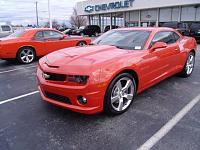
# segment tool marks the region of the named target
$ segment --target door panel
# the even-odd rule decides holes
[[[148,87],[171,75],[175,73],[177,70],[179,64],[179,60],[180,50],[177,40],[179,39],[174,37],[173,32],[167,32],[169,31],[165,32],[158,32],[154,37],[151,43],[151,45],[152,45],[159,41],[160,42],[164,42],[168,44],[166,48],[159,48],[151,52],[150,49],[146,55],[143,59],[145,60],[144,63],[140,64],[142,65],[139,67],[143,69],[141,71],[143,84],[142,83],[143,88]]]

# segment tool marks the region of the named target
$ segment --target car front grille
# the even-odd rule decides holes
[[[45,94],[46,97],[50,99],[52,99],[56,101],[68,104],[71,104],[71,102],[69,98],[67,97],[56,94],[49,92],[46,91]]]

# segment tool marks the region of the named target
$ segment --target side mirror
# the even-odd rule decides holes
[[[68,38],[68,36],[64,34],[63,37],[60,38],[60,40],[62,40],[66,38],[67,36]]]
[[[164,42],[156,42],[150,49],[151,52],[155,51],[157,49],[162,48],[166,48],[167,46],[168,45]]]

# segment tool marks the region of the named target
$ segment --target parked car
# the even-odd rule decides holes
[[[200,41],[200,22],[196,23],[198,22],[193,22],[195,23],[191,23],[190,28],[190,36],[194,37],[199,43]]]
[[[66,30],[62,32],[67,35],[72,35],[72,32],[76,29],[74,29],[68,28],[70,29],[66,29]]]
[[[101,30],[99,26],[95,25],[87,25],[89,26],[78,28],[80,29],[74,30],[72,34],[74,35],[78,35],[85,36],[83,35],[94,36],[92,35],[97,36],[101,33]]]
[[[106,32],[110,30],[110,25],[109,25],[105,27],[104,32]],[[120,27],[118,26],[112,25],[112,29],[116,29]]]
[[[183,77],[189,77],[193,71],[197,46],[195,39],[191,37],[182,36],[180,33],[173,29],[169,28],[128,28],[126,29],[115,29],[107,32],[92,42],[93,45],[82,47],[69,48],[54,52],[44,57],[39,60],[39,65],[37,69],[37,77],[39,81],[39,90],[41,95],[44,100],[52,104],[81,113],[91,114],[104,111],[109,114],[115,115],[120,114],[126,111],[134,100],[134,97],[139,93],[161,81],[169,77],[178,73]]]
[[[11,26],[9,25],[0,25],[0,38],[5,37],[13,33],[13,30]]]
[[[70,28],[59,28],[60,33],[61,32],[65,32],[64,31]]]
[[[168,22],[164,23],[160,26],[163,27],[167,27],[175,29],[183,35],[189,36],[190,34],[189,27],[188,23],[178,22]]]
[[[43,56],[51,52],[68,47],[81,46],[88,44],[90,44],[91,40],[90,38],[87,38],[75,36],[68,36],[63,34],[63,33],[53,29],[43,28],[38,28],[36,29],[29,29],[16,31],[16,32],[5,38],[0,38],[0,59],[6,59],[4,60],[15,59],[15,58],[20,62],[26,64],[33,62],[37,56],[38,57]]]

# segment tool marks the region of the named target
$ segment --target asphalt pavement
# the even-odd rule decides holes
[[[50,105],[44,102],[37,91],[36,72],[37,62],[29,65],[20,65],[14,62],[8,62],[0,60],[0,150],[87,150],[134,150],[138,148],[146,142],[183,108],[200,94],[200,52],[198,52],[196,58],[195,70],[190,78],[182,78],[174,76],[165,80],[145,91],[136,97],[134,102],[126,113],[119,116],[112,117],[104,114],[90,115],[85,115],[76,113]],[[200,102],[198,102],[171,130],[156,143],[152,147],[153,150],[200,150]],[[35,94],[25,95],[32,92]],[[6,103],[1,103],[7,101]]]

